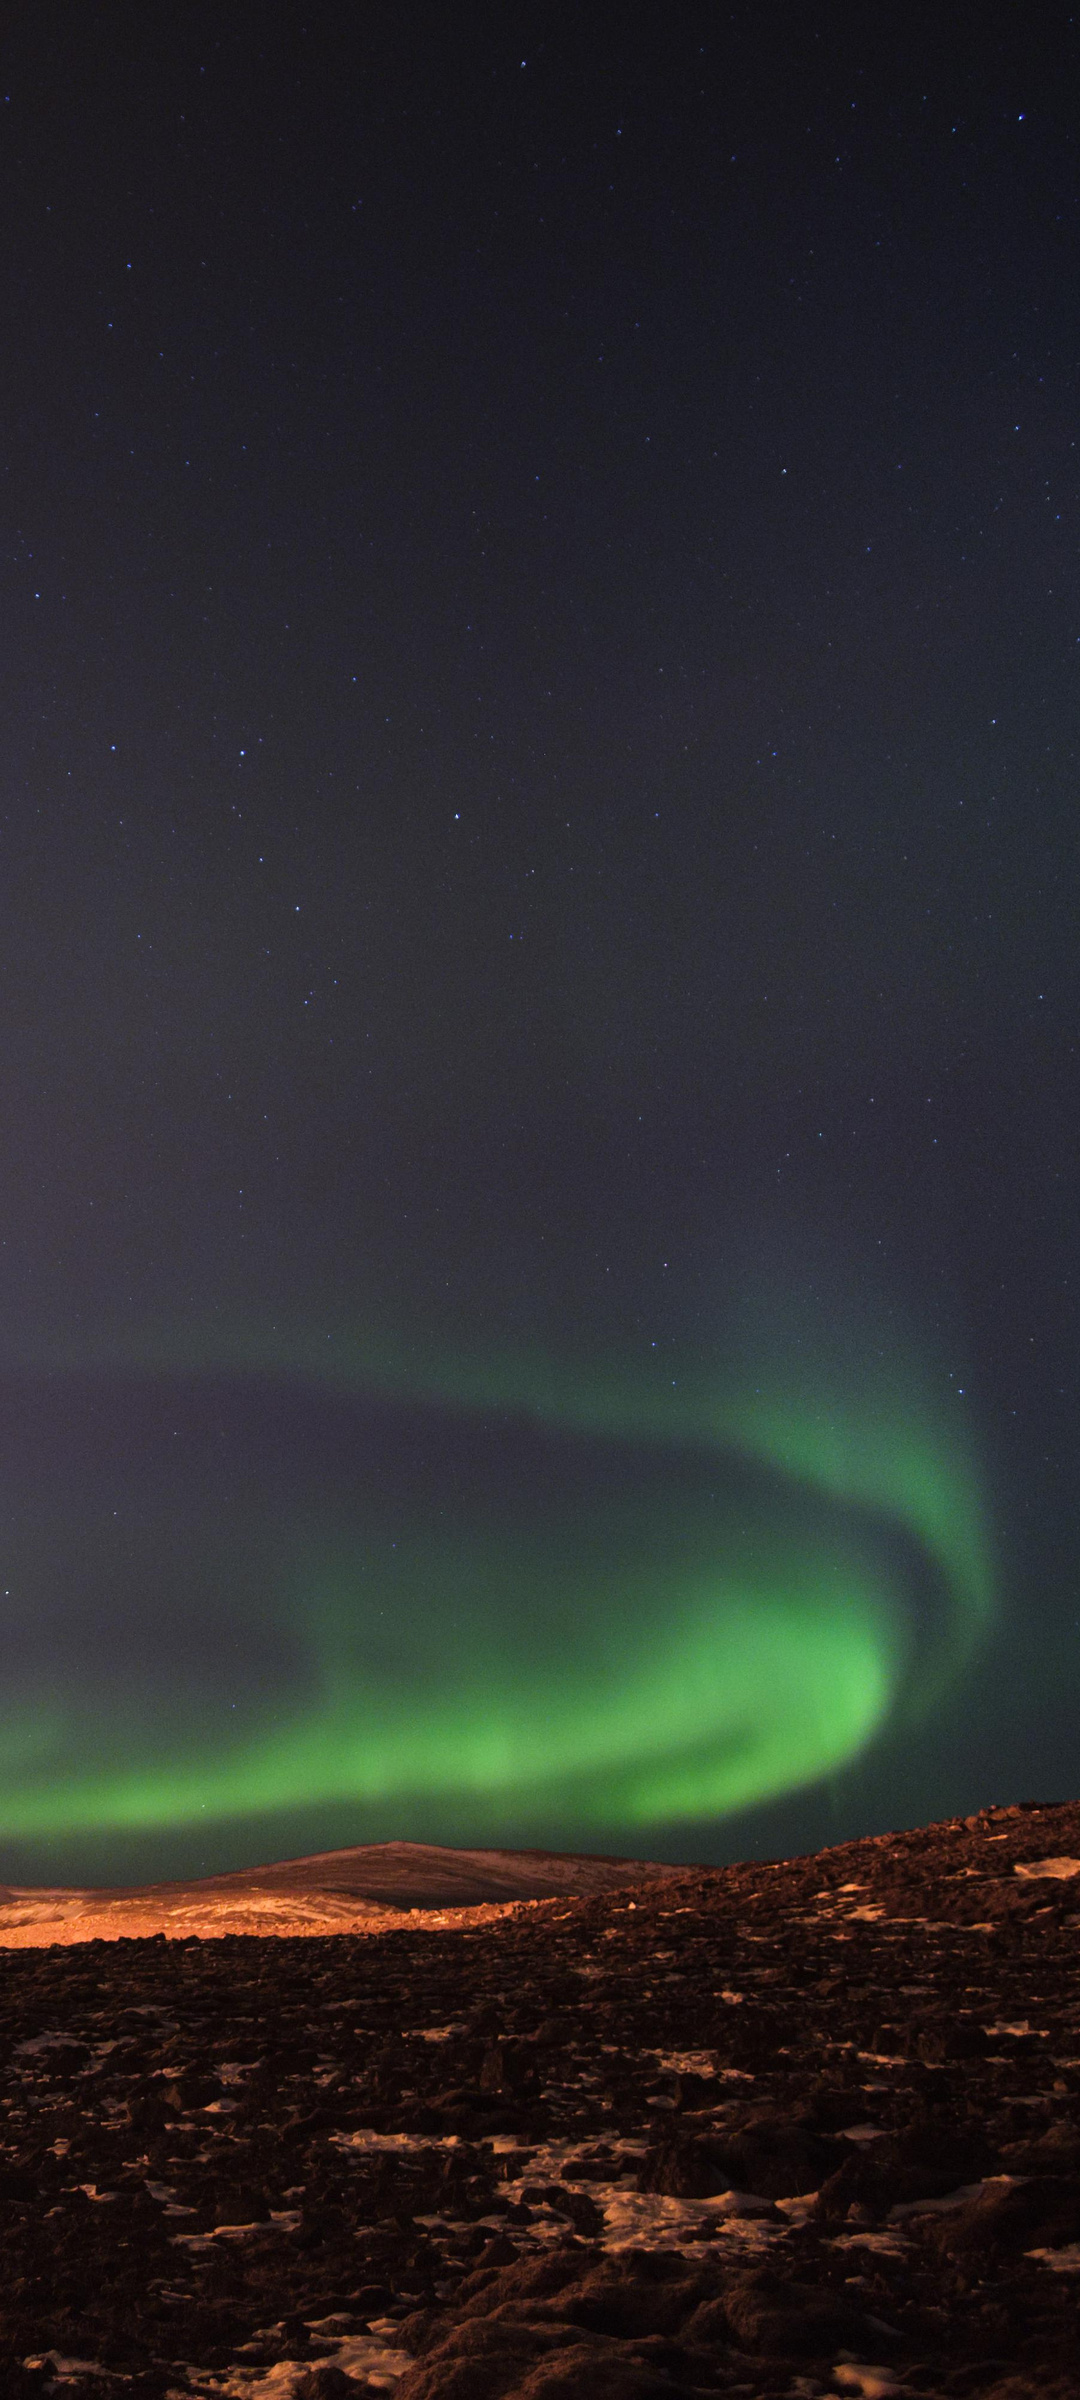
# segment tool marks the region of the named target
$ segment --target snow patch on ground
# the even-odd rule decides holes
[[[331,2365],[359,2380],[364,2377],[375,2390],[389,2392],[414,2362],[412,2355],[375,2335],[347,2336],[331,2348],[320,2346],[318,2360],[282,2361],[268,2368],[235,2366],[221,2374],[191,2370],[199,2390],[220,2393],[224,2400],[270,2400],[291,2400],[303,2378],[310,2373],[313,2365]]]

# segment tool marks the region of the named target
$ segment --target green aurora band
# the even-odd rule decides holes
[[[858,1372],[851,1341],[763,1364],[725,1377],[684,1359],[681,1373],[564,1372],[539,1355],[448,1361],[370,1338],[326,1344],[238,1342],[225,1369],[175,1336],[151,1359],[122,1362],[152,1389],[166,1375],[229,1376],[237,1393],[287,1374],[293,1392],[326,1394],[447,1425],[481,1468],[476,1488],[428,1497],[415,1475],[395,1497],[365,1481],[331,1499],[243,1494],[210,1531],[202,1498],[145,1493],[135,1511],[142,1530],[124,1569],[134,1597],[202,1543],[204,1577],[220,1591],[242,1571],[249,1626],[282,1626],[297,1645],[298,1668],[228,1721],[197,1692],[128,1683],[103,1611],[101,1670],[63,1670],[45,1613],[41,1655],[0,1700],[0,1825],[7,1839],[33,1843],[94,1832],[244,1824],[315,1806],[349,1811],[344,1838],[606,1839],[730,1813],[810,1784],[858,1757],[890,1721],[925,1715],[973,1653],[994,1610],[989,1540],[962,1406],[881,1341],[864,1342]],[[3,1580],[25,1585],[58,1523],[55,1492],[25,1514],[23,1549]],[[490,1427],[512,1425],[524,1458],[516,1499],[482,1459]],[[64,1519],[67,1562],[79,1554],[79,1505]],[[558,1475],[581,1453],[563,1506]]]

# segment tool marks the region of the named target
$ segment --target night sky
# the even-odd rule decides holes
[[[1069,11],[498,7],[50,6],[9,11],[0,67],[0,494],[0,1872],[16,1880],[142,1880],[394,1837],[723,1861],[1078,1788],[1077,1125],[1080,288],[1079,38]]]

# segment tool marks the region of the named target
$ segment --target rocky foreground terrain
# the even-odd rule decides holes
[[[702,1870],[568,1896],[407,1918],[372,1933],[104,1939],[0,1951],[0,2395],[124,2400],[224,2394],[294,2400],[672,2400],[673,2395],[957,2395],[959,2400],[1074,2400],[1080,2389],[1080,1993],[1080,1806],[1028,1806],[848,1845],[793,1862]]]

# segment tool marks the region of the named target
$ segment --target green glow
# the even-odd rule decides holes
[[[354,1808],[352,1840],[376,1823],[403,1835],[444,1820],[456,1838],[557,1837],[560,1826],[604,1836],[723,1814],[810,1783],[858,1756],[898,1710],[926,1709],[969,1655],[993,1607],[989,1553],[975,1468],[951,1398],[938,1405],[906,1354],[864,1336],[862,1368],[853,1334],[794,1357],[762,1338],[753,1373],[682,1357],[680,1373],[624,1360],[556,1368],[538,1352],[449,1359],[370,1337],[332,1345],[238,1337],[228,1345],[231,1376],[285,1369],[316,1382],[464,1412],[523,1411],[531,1425],[609,1444],[613,1488],[503,1524],[498,1493],[480,1486],[450,1526],[390,1523],[378,1503],[298,1515],[276,1546],[242,1505],[229,1534],[238,1558],[262,1558],[261,1614],[297,1638],[302,1669],[232,1724],[203,1700],[115,1685],[106,1709],[60,1673],[0,1711],[0,1813],[9,1838],[205,1824],[330,1803]],[[222,1366],[175,1335],[140,1362],[145,1373]],[[650,1481],[639,1503],[615,1469],[624,1444],[649,1445]],[[193,1518],[143,1531],[147,1556],[201,1537]]]
[[[286,1802],[428,1800],[473,1804],[480,1822],[549,1822],[565,1813],[606,1827],[721,1813],[839,1766],[872,1735],[888,1702],[887,1639],[872,1594],[838,1599],[830,1585],[770,1601],[766,1595],[701,1594],[674,1640],[657,1657],[640,1656],[622,1676],[613,1658],[603,1683],[574,1685],[571,1660],[523,1690],[476,1659],[469,1680],[424,1700],[347,1678],[315,1700],[295,1722],[226,1757],[150,1762],[95,1776],[57,1764],[79,1747],[77,1723],[44,1729],[48,1780],[7,1794],[3,1817],[11,1834],[54,1832],[86,1825],[145,1827],[270,1811]]]

